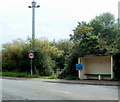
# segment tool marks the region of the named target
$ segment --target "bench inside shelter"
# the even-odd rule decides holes
[[[86,75],[86,76],[88,80],[90,76],[97,76],[98,81],[99,80],[104,79],[104,77],[108,76],[109,77],[112,75],[110,74],[83,74]]]

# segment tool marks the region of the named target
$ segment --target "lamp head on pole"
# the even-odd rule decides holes
[[[40,6],[41,5],[36,5],[36,2],[33,0],[31,4],[32,4],[32,6],[28,6],[28,8],[39,8]]]
[[[36,7],[36,2],[34,0],[32,3],[32,7]]]
[[[33,8],[30,6],[28,6],[28,8]]]
[[[41,7],[39,6],[41,5],[37,5],[37,8]]]

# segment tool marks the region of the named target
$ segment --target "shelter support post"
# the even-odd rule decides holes
[[[80,75],[81,77],[81,72],[82,71],[78,70],[78,78],[81,79],[81,78]],[[78,58],[78,64],[81,64],[81,60],[82,59]]]
[[[80,80],[80,73],[81,73],[79,69],[78,71],[78,77]]]
[[[113,56],[111,56],[111,80],[113,77]]]

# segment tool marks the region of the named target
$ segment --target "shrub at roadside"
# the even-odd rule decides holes
[[[3,72],[9,71],[16,72],[23,72],[30,73],[30,58],[28,58],[28,54],[31,49],[31,40],[24,41],[20,40],[16,40],[11,43],[9,43],[3,44],[2,55],[2,68]],[[62,50],[58,50],[58,48],[57,48],[51,44],[52,43],[46,40],[36,39],[35,42],[35,47],[34,51],[35,57],[33,60],[33,73],[42,76],[49,76],[53,74],[54,74],[54,69],[56,68],[57,64],[57,62],[52,58],[54,57],[58,58],[62,55],[63,51]]]
[[[51,76],[46,76],[32,75],[28,74],[30,73],[26,73],[14,72],[0,72],[0,76],[13,77],[27,78],[39,78],[52,79],[59,77],[57,76],[59,75],[55,74]]]

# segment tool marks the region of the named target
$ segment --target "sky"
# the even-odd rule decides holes
[[[88,22],[92,20],[94,17],[106,12],[109,12],[115,15],[116,19],[118,16],[118,3],[120,0],[35,0],[40,7],[35,9],[35,38],[45,38],[51,41],[54,40],[58,41],[62,39],[69,39],[69,35],[72,34],[73,34],[73,29],[77,26],[78,22],[84,21]],[[32,9],[27,7],[32,5],[31,4],[32,0],[0,0],[0,44],[11,42],[13,40],[15,40],[19,38],[24,39],[24,40],[32,36]]]

